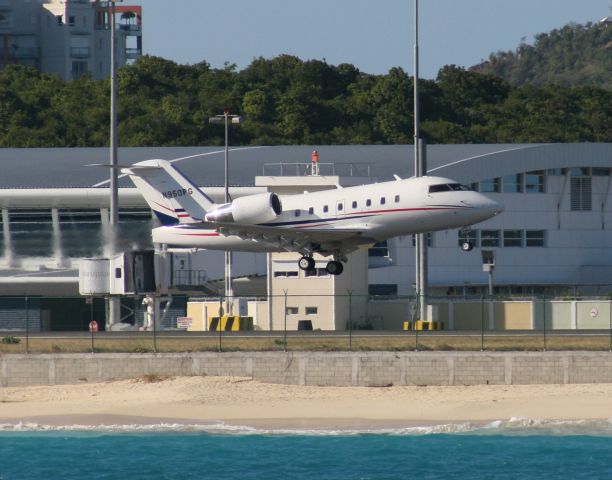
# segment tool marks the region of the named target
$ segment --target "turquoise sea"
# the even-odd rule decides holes
[[[481,426],[465,424],[367,431],[295,430],[264,431],[245,427],[164,425],[141,427],[106,427],[85,430],[81,427],[55,428],[36,425],[0,425],[0,479],[12,480],[21,479],[271,479],[414,479],[612,479],[612,425],[608,422],[533,422],[522,418]]]

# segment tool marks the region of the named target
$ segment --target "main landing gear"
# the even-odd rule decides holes
[[[315,270],[315,262],[313,258],[309,256],[302,256],[298,261],[298,265],[300,269],[308,272]],[[341,261],[332,260],[327,263],[325,269],[330,275],[340,275],[343,271],[343,265]]]

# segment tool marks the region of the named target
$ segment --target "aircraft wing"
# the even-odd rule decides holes
[[[233,236],[278,246],[289,251],[299,251],[305,247],[316,246],[321,250],[332,251],[342,246],[344,250],[352,250],[361,245],[368,245],[377,241],[367,236],[367,230],[360,228],[296,228],[278,227],[229,223],[212,223],[206,222],[207,228],[214,228],[224,236]]]

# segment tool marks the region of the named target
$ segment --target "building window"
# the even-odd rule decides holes
[[[368,257],[389,257],[389,252],[387,240],[383,240],[385,241],[376,242],[373,246],[368,249]]]
[[[56,16],[57,24],[58,26],[62,26],[63,24],[63,17],[62,15],[58,15]]]
[[[503,230],[503,247],[522,247],[523,243],[522,236],[522,230]]]
[[[399,203],[400,199],[400,196],[399,195],[395,195],[395,203]]]
[[[9,224],[11,240],[14,253],[19,256],[28,257],[51,257],[53,253],[54,238],[51,209],[24,209],[22,210],[13,210],[9,211]]]
[[[119,220],[118,229],[118,247],[125,251],[131,250],[135,245],[140,249],[153,247],[151,236],[151,230],[154,226],[152,214],[151,210],[147,208],[121,208],[118,213]]]
[[[68,19],[68,25],[70,26],[74,26],[75,24],[75,17],[73,16],[69,16]]]
[[[502,180],[503,184],[503,189],[504,193],[519,193],[523,191],[522,180],[522,174],[516,174],[512,175],[504,176]]]
[[[526,230],[525,235],[525,241],[526,247],[545,247],[545,230]]]
[[[429,232],[426,234],[426,238],[427,246],[429,247],[433,246],[433,232]],[[415,247],[416,245],[416,235],[412,235],[412,246]]]
[[[501,181],[500,177],[487,180],[480,182],[480,192],[491,193],[496,193],[500,192]]]
[[[572,211],[592,211],[592,177],[572,177],[570,180],[570,207]]]
[[[464,242],[469,242],[475,247],[479,247],[478,240],[478,230],[458,230],[458,245],[461,247]]]
[[[286,307],[286,314],[289,315],[297,315],[299,311],[298,307]]]
[[[352,208],[355,209],[356,209],[358,205],[357,201],[353,201],[352,204]]]
[[[598,168],[594,167],[593,169],[592,167],[592,176],[609,176],[610,174],[610,169],[606,168]]]
[[[544,170],[537,171],[527,172],[525,176],[525,193],[545,193],[545,179]]]
[[[274,273],[274,277],[277,278],[298,278],[299,274],[298,275],[298,271],[275,271]]]
[[[481,247],[500,247],[500,230],[481,230]]]
[[[61,247],[63,255],[72,258],[95,256],[101,254],[103,249],[103,237],[100,210],[94,209],[61,209],[58,211],[59,215]]]
[[[370,284],[368,287],[368,291],[369,295],[379,295],[384,296],[393,295],[397,295],[398,291],[398,287],[397,284]]]
[[[72,64],[72,79],[76,80],[77,79],[81,78],[87,72],[88,64],[86,61],[73,61]]]
[[[305,307],[305,314],[308,315],[317,315],[318,313],[318,307],[307,307],[309,306]]]
[[[304,271],[305,278],[306,277],[329,277],[330,275],[325,268],[318,267],[311,270],[308,270]]]

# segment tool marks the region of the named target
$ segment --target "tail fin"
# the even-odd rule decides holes
[[[197,223],[202,221],[207,212],[214,209],[216,205],[213,201],[179,171],[166,160],[144,160],[122,170],[122,172],[128,175],[163,224],[167,224],[171,219],[175,219],[172,223]]]

